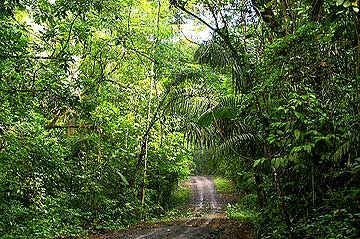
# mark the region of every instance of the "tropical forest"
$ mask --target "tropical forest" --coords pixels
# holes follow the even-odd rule
[[[284,238],[303,239],[322,238],[331,239],[360,238],[360,0],[0,0],[0,239],[227,239]]]

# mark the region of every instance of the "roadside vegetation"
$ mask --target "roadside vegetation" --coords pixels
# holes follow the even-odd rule
[[[217,192],[222,193],[233,193],[237,192],[237,191],[233,182],[230,180],[226,178],[218,176],[217,176],[215,177],[214,178],[214,183],[216,187]]]
[[[191,196],[191,188],[189,184],[186,182],[189,180],[182,180],[176,188],[172,193],[172,194],[169,201],[169,206],[163,215],[162,215],[154,220],[157,222],[169,222],[174,221],[178,219],[188,218],[193,216],[193,212],[192,211],[189,207]]]

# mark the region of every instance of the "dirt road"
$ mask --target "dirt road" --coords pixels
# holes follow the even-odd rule
[[[213,182],[210,178],[201,176],[195,176],[191,178],[189,182],[192,188],[192,193],[190,203],[194,210],[194,214],[196,217],[189,219],[175,222],[177,224],[163,224],[150,228],[138,228],[140,229],[125,232],[121,235],[117,235],[112,238],[137,239],[159,239],[166,238],[181,239],[196,238],[200,239],[205,238],[216,238],[216,230],[212,230],[210,224],[216,218],[223,218],[224,216],[220,214],[220,207],[217,199],[216,190]]]
[[[142,227],[133,230],[125,231],[121,233],[117,233],[112,236],[105,237],[108,239],[116,239],[120,238],[129,239],[197,239],[234,238],[241,238],[231,233],[230,238],[225,231],[225,225],[228,224],[224,211],[225,203],[220,201],[211,177],[195,176],[190,178],[189,182],[192,188],[192,193],[190,201],[190,205],[194,210],[194,217],[189,219],[180,220],[170,223],[161,224],[147,228]]]
[[[93,238],[100,239],[182,239],[224,239],[247,238],[251,238],[247,227],[239,226],[236,222],[226,219],[225,210],[226,202],[220,199],[216,191],[212,177],[195,176],[190,178],[189,182],[192,188],[192,193],[189,206],[193,208],[194,217],[169,223],[162,223],[154,225],[136,227],[125,231],[112,233],[104,235],[98,235]]]
[[[190,179],[190,183],[192,187],[192,197],[190,201],[193,205],[195,208],[195,210],[202,210],[204,207],[210,209],[211,212],[215,212],[218,209],[220,209],[217,200],[217,196],[215,187],[214,183],[211,178],[200,176],[195,176]]]

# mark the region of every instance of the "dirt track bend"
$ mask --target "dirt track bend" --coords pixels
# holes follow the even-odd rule
[[[177,239],[202,239],[219,238],[219,230],[218,225],[215,221],[224,219],[224,214],[220,212],[222,211],[222,205],[218,202],[218,198],[214,184],[212,179],[208,177],[199,176],[195,176],[190,178],[190,182],[192,189],[192,194],[190,204],[194,209],[195,217],[188,219],[176,222],[176,224],[165,224],[150,228],[143,228],[127,231],[124,232],[113,237],[107,237],[107,239],[116,239],[120,238],[129,239],[164,239],[168,238]]]

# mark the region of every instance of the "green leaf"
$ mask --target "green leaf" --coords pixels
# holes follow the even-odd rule
[[[337,0],[336,5],[337,6],[339,6],[343,4],[344,2],[344,0]]]
[[[265,4],[265,8],[268,9],[273,5],[273,1],[269,1],[269,2]]]
[[[119,171],[117,172],[120,177],[122,181],[126,186],[129,185],[128,181],[126,179],[123,174],[122,175]]]
[[[276,168],[278,168],[286,166],[288,162],[288,159],[286,158],[281,157],[277,158],[274,158],[272,162],[273,166]]]
[[[294,112],[295,116],[302,121],[304,121],[304,115],[302,113],[298,112]]]
[[[295,130],[294,133],[294,134],[297,140],[298,138],[299,140],[300,132],[299,130]]]
[[[253,165],[254,168],[260,164],[262,164],[263,163],[265,159],[263,158],[259,158],[261,159],[256,160]]]
[[[303,145],[303,149],[307,152],[310,153],[311,151],[311,147],[309,145],[305,145],[304,147]]]
[[[343,5],[346,9],[347,8],[350,6],[351,6],[351,2],[347,1],[345,1]]]

